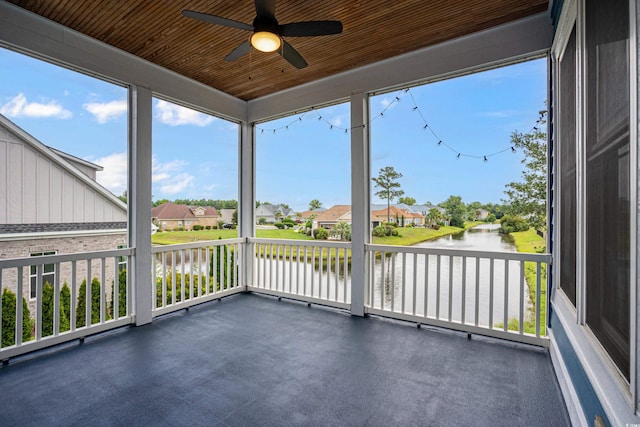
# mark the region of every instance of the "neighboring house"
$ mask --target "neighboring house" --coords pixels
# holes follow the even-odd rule
[[[412,205],[398,204],[394,205],[402,209],[407,209],[412,212],[420,213],[423,217],[428,218],[429,213],[431,209],[435,209],[440,212],[443,218],[441,222],[445,225],[449,225],[449,219],[447,218],[446,209],[435,205]],[[423,225],[429,226],[434,224],[427,224],[428,221],[424,220]]]
[[[478,220],[483,221],[487,219],[490,213],[490,212],[484,209],[478,209],[476,213],[476,220]]]
[[[318,214],[312,221],[312,229],[322,228],[330,230],[339,222],[344,222],[350,224],[352,220],[351,213],[351,205],[336,205]]]
[[[285,218],[296,219],[296,215],[293,209],[287,208],[282,205],[261,204],[256,208],[255,215],[256,222],[260,222],[263,217],[264,221],[268,223],[274,223],[280,221]]]
[[[183,228],[186,230],[192,230],[194,225],[199,225],[205,227],[216,228],[220,217],[219,213],[214,207],[200,206],[188,206],[167,202],[151,209],[152,222],[162,230],[171,230],[177,228]]]
[[[328,209],[325,208],[319,208],[317,209],[304,211],[296,214],[296,217],[302,220],[302,221],[306,221],[310,219],[313,215],[314,219],[316,217],[323,212],[324,212]]]
[[[233,223],[233,213],[237,210],[235,209],[228,208],[224,208],[219,210],[220,219],[219,217],[218,221],[225,224],[229,223]]]
[[[60,254],[66,254],[116,249],[127,245],[127,206],[120,199],[96,182],[96,172],[101,171],[102,167],[46,146],[4,116],[0,115],[0,194],[2,198],[0,205],[0,259]],[[71,283],[71,263],[43,265],[43,282],[53,283],[57,275],[61,286],[65,282]],[[36,272],[36,268],[23,270],[23,294],[30,304],[29,308],[33,314],[36,291]],[[2,287],[16,292],[17,269],[8,269],[3,272]],[[111,284],[114,274],[114,258],[105,260],[106,281]],[[78,285],[86,275],[86,262],[79,262],[75,265]],[[98,264],[92,265],[93,277],[97,277]]]
[[[383,209],[373,210],[372,208],[371,215],[372,227],[375,227],[387,222],[393,223],[397,223],[398,226],[407,226],[408,224],[419,225],[424,225],[424,215],[418,212],[414,212],[408,209],[399,207],[395,205],[392,205],[387,209],[386,205]]]

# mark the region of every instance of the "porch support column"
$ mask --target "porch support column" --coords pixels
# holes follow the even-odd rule
[[[638,170],[640,166],[640,59],[640,6],[636,0],[630,0],[630,7],[630,107],[630,166],[631,196],[630,205],[632,209],[631,224],[630,246],[631,250],[631,277],[636,279],[631,281],[630,298],[630,317],[631,321],[630,334],[630,384],[635,413],[640,413],[640,205],[640,174]]]
[[[130,262],[130,269],[129,280],[131,288],[130,293],[133,297],[133,312],[135,316],[135,325],[139,326],[150,323],[152,319],[152,267],[151,236],[152,172],[152,92],[148,89],[131,85],[129,92],[129,153],[128,158],[129,184],[128,189],[129,245],[135,249],[135,254]]]
[[[350,99],[351,121],[351,188],[352,210],[352,225],[351,288],[351,315],[364,316],[364,309],[366,290],[368,279],[368,260],[366,256],[365,245],[370,243],[370,169],[368,113],[368,94],[361,93],[352,95]]]
[[[239,223],[239,237],[246,239],[251,237],[255,237],[255,223],[254,219],[255,205],[255,133],[253,125],[247,122],[241,122],[240,126],[239,161],[239,209],[238,213]],[[253,254],[254,252],[252,244],[245,244],[240,266],[241,276],[241,286],[246,287],[252,285],[253,269]]]

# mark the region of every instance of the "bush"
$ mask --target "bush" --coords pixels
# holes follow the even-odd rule
[[[258,224],[261,225],[266,225],[267,221],[266,218],[262,217],[260,219],[259,217]]]
[[[54,305],[54,286],[47,282],[45,282],[42,291],[42,337],[53,335]],[[59,323],[59,331],[64,332],[70,330],[70,290],[66,282],[65,282],[60,292]]]
[[[435,230],[439,230],[441,226],[439,223],[436,223],[432,225],[429,227]]]
[[[528,224],[525,220],[520,217],[514,216],[506,215],[501,218],[500,223],[501,224],[500,233],[507,234],[514,232],[526,231],[530,228]]]
[[[97,278],[93,278],[91,282],[91,324],[95,324],[100,322],[100,313],[101,309],[100,302],[100,282]],[[78,295],[78,302],[76,314],[76,326],[81,327],[86,325],[86,286],[87,288],[86,279],[84,279],[80,287]],[[107,313],[105,320],[109,319],[108,313]]]
[[[173,230],[174,231],[185,231],[185,228],[183,227],[178,227]]]
[[[314,238],[317,240],[327,240],[329,236],[329,232],[323,228],[318,228],[318,229],[314,231]]]
[[[464,228],[464,219],[460,216],[453,216],[452,218],[451,216],[450,224],[451,226],[460,228]]]
[[[282,223],[288,227],[294,227],[296,224],[296,222],[292,220],[293,219],[287,217],[282,220]]]
[[[204,229],[204,227],[202,225],[196,224],[194,226],[193,224],[192,230],[195,231],[199,231]]]
[[[279,229],[283,229],[285,228],[285,224],[281,222],[280,222],[273,224]]]
[[[2,306],[2,320],[1,343],[1,347],[8,347],[16,344],[15,330],[16,320],[16,303],[17,297],[13,292],[5,288],[3,291],[1,300]],[[30,315],[27,303],[23,296],[22,307],[23,316],[22,339],[23,343],[31,339],[31,334],[34,322]]]
[[[494,223],[496,220],[496,216],[493,214],[489,214],[486,219],[486,222],[490,223]]]
[[[118,274],[118,316],[122,317],[126,316],[126,291],[127,291],[126,287],[127,273],[126,269],[121,269]],[[114,298],[115,286],[112,286],[112,291],[111,300],[109,306],[109,312],[113,318],[114,308]]]
[[[210,230],[211,228],[211,226],[210,225],[206,225],[205,228],[206,230]]]
[[[398,232],[396,228],[389,224],[384,224],[378,226],[374,228],[372,232],[373,236],[380,237],[395,236],[399,236]]]

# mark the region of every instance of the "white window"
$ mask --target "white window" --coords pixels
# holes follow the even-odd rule
[[[180,227],[184,224],[183,223],[182,221],[178,221],[178,227]]]
[[[55,276],[55,264],[43,264],[41,268],[42,268],[42,284],[48,283],[52,285],[54,284]],[[33,265],[30,268],[30,288],[29,299],[34,300],[37,296],[37,266]],[[39,256],[54,255],[57,253],[54,251],[45,251],[41,252],[31,253],[30,256],[34,257]]]

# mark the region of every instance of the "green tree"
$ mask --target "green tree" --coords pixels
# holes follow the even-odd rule
[[[350,241],[351,239],[351,225],[345,222],[338,222],[331,231],[331,236],[337,237],[341,240]]]
[[[444,217],[440,210],[436,208],[431,208],[425,217],[425,220],[427,224],[432,226],[436,225],[444,219]]]
[[[398,199],[398,203],[405,204],[409,206],[415,205],[416,203],[416,199],[411,197],[407,197],[409,196],[405,197],[401,197]]]
[[[438,205],[445,209],[448,217],[449,217],[451,226],[460,227],[460,228],[464,227],[464,223],[465,217],[467,213],[467,208],[463,202],[461,196],[455,196],[451,195],[448,199]]]
[[[322,206],[322,201],[321,203],[318,199],[314,199],[309,202],[309,210],[313,211],[314,210],[320,209]]]
[[[2,337],[1,342],[1,347],[8,347],[16,344],[15,330],[16,328],[16,303],[17,299],[16,294],[6,288],[2,292],[2,329],[1,333]],[[25,342],[30,340],[34,322],[30,315],[30,312],[27,303],[23,296],[22,303],[22,312],[23,316],[22,333],[22,341]]]
[[[126,307],[126,296],[127,288],[126,290],[127,273],[126,269],[121,269],[118,273],[118,316],[122,317],[126,316],[127,312]],[[113,318],[114,310],[114,300],[115,286],[113,286],[112,291],[111,300],[109,306],[109,312]]]
[[[378,177],[374,177],[371,179],[375,182],[375,187],[380,189],[374,195],[387,200],[387,223],[390,222],[390,206],[391,200],[404,195],[404,191],[400,189],[400,184],[398,181],[403,175],[390,166],[385,167],[380,169]]]
[[[119,196],[118,197],[123,203],[127,204],[128,202],[128,195],[127,190],[123,190],[125,191]]]
[[[100,282],[97,278],[93,278],[91,282],[91,324],[95,324],[100,322]],[[76,326],[81,327],[86,325],[86,279],[84,279],[80,287],[78,295],[78,301],[76,315]]]
[[[232,223],[236,225],[238,224],[238,210],[237,208],[233,211],[232,216]]]
[[[508,198],[508,213],[512,216],[519,216],[525,219],[530,226],[540,230],[546,230],[547,164],[547,136],[544,130],[546,111],[541,111],[541,119],[533,131],[526,133],[514,132],[511,136],[511,142],[514,147],[523,150],[524,156],[521,162],[525,166],[522,172],[522,180],[518,182],[512,182],[506,185],[505,193]]]
[[[42,337],[53,335],[54,313],[54,296],[55,298],[54,286],[47,281],[44,285],[42,291]],[[66,282],[60,292],[59,319],[59,332],[64,332],[70,330],[70,322],[69,313],[70,303],[69,299],[70,295],[70,291]]]

